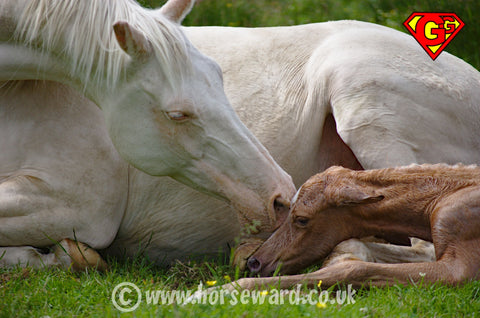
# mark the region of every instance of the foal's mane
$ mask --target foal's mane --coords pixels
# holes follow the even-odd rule
[[[354,179],[357,183],[374,184],[384,187],[395,184],[410,184],[414,185],[420,183],[433,183],[438,185],[442,184],[445,188],[461,186],[467,186],[480,183],[480,167],[475,165],[467,165],[459,164],[455,165],[439,164],[424,164],[422,165],[414,164],[408,166],[361,171],[355,171],[351,173],[355,175]]]
[[[178,26],[162,16],[142,7],[133,0],[30,0],[18,19],[15,33],[17,40],[41,50],[45,53],[53,51],[61,58],[66,56],[71,59],[71,75],[83,74],[82,80],[86,83],[93,80],[95,84],[105,83],[110,87],[114,86],[119,79],[125,75],[125,66],[130,58],[119,46],[113,31],[113,24],[118,21],[126,21],[146,35],[152,44],[157,59],[165,76],[173,87],[178,86],[183,77],[190,69],[190,65],[185,65],[187,58],[186,48],[187,44],[186,39]]]

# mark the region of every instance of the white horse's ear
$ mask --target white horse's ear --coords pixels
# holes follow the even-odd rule
[[[169,0],[165,5],[160,8],[159,12],[172,21],[180,24],[194,6],[195,0]]]
[[[117,40],[121,48],[128,54],[132,57],[139,58],[144,58],[150,56],[153,52],[152,46],[150,42],[140,31],[136,29],[126,22],[121,21],[115,23],[113,27],[115,34]]]

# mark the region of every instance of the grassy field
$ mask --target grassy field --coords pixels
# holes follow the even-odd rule
[[[385,289],[356,290],[351,303],[337,304],[335,291],[331,291],[331,297],[324,303],[327,298],[322,298],[322,304],[308,303],[303,304],[292,296],[292,303],[285,295],[285,304],[278,305],[267,295],[263,304],[255,303],[253,298],[246,298],[247,302],[242,304],[240,296],[232,297],[225,296],[223,305],[212,297],[210,305],[208,297],[203,304],[163,304],[160,297],[158,303],[147,303],[146,294],[152,291],[197,290],[200,282],[212,284],[214,280],[219,284],[229,281],[229,277],[235,277],[234,271],[227,265],[209,263],[185,264],[179,263],[169,269],[158,269],[140,261],[129,263],[113,263],[109,272],[102,274],[94,272],[78,274],[54,269],[42,271],[27,269],[18,269],[7,271],[0,271],[0,317],[168,317],[370,317],[477,317],[480,312],[480,282],[473,282],[459,288],[452,288],[441,286],[396,286]],[[116,285],[124,282],[134,283],[139,289],[142,295],[142,300],[133,312],[122,313],[112,304],[112,293]],[[136,293],[124,293],[124,299],[133,305],[137,302]],[[308,291],[302,289],[300,295],[307,295]]]
[[[226,298],[226,304],[209,305],[205,304],[171,305],[147,304],[145,297],[146,291],[196,290],[200,282],[220,285],[240,275],[227,264],[207,262],[201,263],[179,263],[168,269],[152,267],[146,260],[138,259],[137,261],[120,263],[110,260],[111,269],[105,275],[93,272],[79,274],[53,269],[42,271],[27,269],[0,270],[0,317],[182,317],[186,316],[205,317],[333,317],[480,317],[480,282],[473,282],[461,287],[452,288],[441,286],[396,286],[386,289],[357,290],[354,297],[355,303],[345,304],[332,304],[329,299],[326,304],[255,304],[252,299],[249,303],[232,305],[232,298]],[[448,47],[448,51],[458,56],[480,69],[480,24],[476,18],[480,17],[480,0],[428,0],[424,1],[402,0],[358,0],[354,1],[340,0],[259,0],[255,1],[239,0],[203,0],[185,20],[186,25],[264,26],[286,25],[342,19],[354,19],[378,23],[405,31],[401,23],[414,11],[432,11],[455,12],[465,21],[466,26]],[[112,294],[114,287],[123,282],[133,282],[141,291],[143,300],[135,311],[123,314],[112,304]],[[160,0],[143,0],[142,5],[155,7],[165,2]],[[135,304],[134,293],[125,293],[125,298]],[[302,296],[309,291],[302,290]]]

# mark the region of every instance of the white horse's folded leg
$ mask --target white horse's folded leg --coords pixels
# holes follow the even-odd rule
[[[17,247],[0,247],[0,267],[5,268],[19,266],[24,267],[31,266],[29,267],[40,268],[50,266],[58,266],[59,264],[54,253],[43,253],[38,249],[28,246],[21,246]]]
[[[365,243],[362,239],[349,239],[344,241],[337,245],[329,255],[323,262],[322,267],[326,267],[340,262],[352,260],[359,260],[367,262],[375,262],[374,256]]]
[[[86,245],[80,242],[73,241],[69,239],[64,239],[53,247],[51,251],[44,252],[41,250],[30,246],[8,247],[4,247],[0,248],[0,268],[13,267],[17,266],[24,267],[42,268],[49,267],[59,267],[76,271],[82,271],[88,268],[104,271],[107,269],[107,265],[97,252]]]
[[[323,263],[323,268],[344,261],[355,260],[359,260],[367,262],[386,263],[390,264],[397,263],[405,263],[432,262],[436,260],[434,247],[432,243],[418,239],[412,238],[412,246],[402,246],[391,244],[372,241],[368,239],[351,239],[344,241],[337,245],[327,259]]]

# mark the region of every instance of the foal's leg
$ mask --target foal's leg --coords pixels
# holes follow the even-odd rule
[[[9,247],[0,248],[0,267],[13,267],[15,266],[39,268],[54,266],[60,267],[66,269],[71,269],[74,271],[80,271],[91,268],[101,271],[106,270],[107,265],[97,252],[81,242],[76,242],[69,239],[64,239],[51,249],[41,250],[29,246]]]
[[[300,284],[305,284],[310,288],[315,288],[320,281],[322,281],[321,286],[327,287],[332,286],[338,283],[350,284],[357,289],[364,285],[381,287],[398,283],[406,285],[422,282],[426,282],[431,283],[440,282],[452,285],[459,284],[469,279],[478,279],[480,276],[478,270],[472,270],[472,268],[463,264],[450,260],[442,261],[420,263],[394,264],[386,264],[372,263],[360,261],[344,261],[308,274],[258,278],[244,278],[223,286],[228,290],[239,289],[290,288]]]

